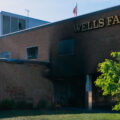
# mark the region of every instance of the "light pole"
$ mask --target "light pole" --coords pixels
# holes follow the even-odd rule
[[[30,10],[29,9],[25,9],[26,13],[27,11],[27,17],[28,27],[29,29],[29,16]]]

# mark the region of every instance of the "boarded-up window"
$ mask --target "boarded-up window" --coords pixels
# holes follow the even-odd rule
[[[1,53],[0,54],[0,58],[4,58],[9,59],[10,57],[10,52],[3,52]]]
[[[74,54],[74,40],[72,39],[68,39],[70,40],[63,40],[59,41],[59,46],[58,51],[59,55],[65,55]]]
[[[3,15],[3,34],[11,33],[10,32],[10,17],[8,16]]]

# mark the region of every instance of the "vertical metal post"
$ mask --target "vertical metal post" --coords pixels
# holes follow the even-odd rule
[[[86,108],[90,110],[92,109],[92,83],[91,76],[90,75],[86,75],[86,83],[85,90],[86,96],[85,94],[86,100]]]
[[[26,9],[25,10],[27,13],[27,20],[28,24],[27,26],[29,29],[29,16],[30,10]]]

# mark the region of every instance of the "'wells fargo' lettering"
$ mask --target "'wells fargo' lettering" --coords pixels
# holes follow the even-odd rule
[[[117,17],[119,16],[114,16],[113,23],[114,24],[119,24],[120,22],[119,18]]]
[[[115,24],[120,24],[120,17],[116,15],[114,16],[110,16],[106,18],[101,18],[97,20],[95,20],[83,23],[79,23],[74,26],[74,31],[76,32],[80,32],[87,31],[95,29],[102,28],[106,26],[117,25]]]

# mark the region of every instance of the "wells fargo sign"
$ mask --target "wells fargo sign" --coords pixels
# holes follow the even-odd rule
[[[87,31],[95,29],[102,28],[108,26],[117,25],[115,24],[120,24],[120,17],[116,15],[115,16],[111,16],[106,18],[101,18],[97,20],[90,21],[88,22],[75,24],[74,29],[74,30],[76,33],[80,32]]]

